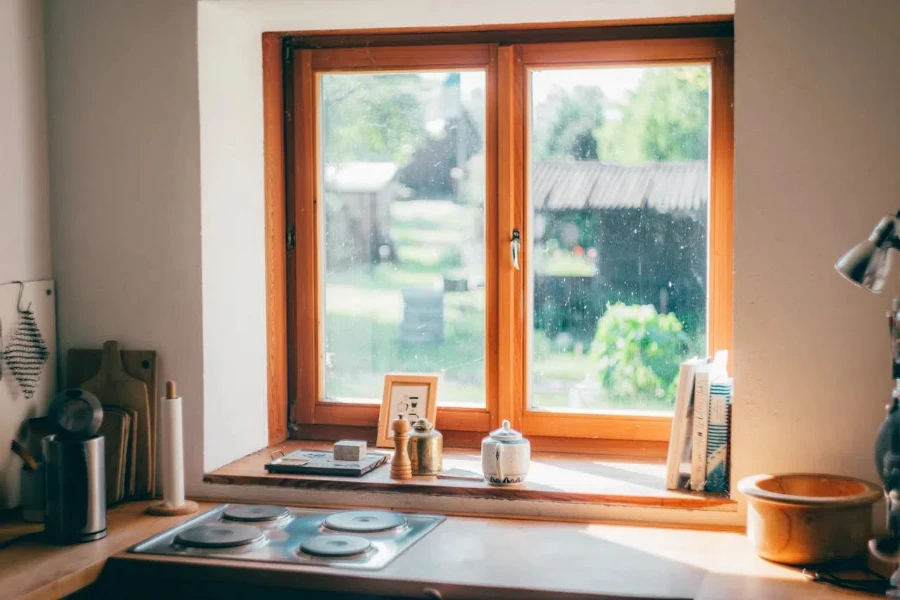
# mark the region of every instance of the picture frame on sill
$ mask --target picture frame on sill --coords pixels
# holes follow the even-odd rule
[[[437,411],[437,391],[439,380],[439,375],[391,374],[386,374],[384,380],[384,387],[382,403],[379,415],[376,447],[393,447],[393,435],[389,424],[399,416],[404,418],[412,424],[419,419],[424,418],[435,424]]]

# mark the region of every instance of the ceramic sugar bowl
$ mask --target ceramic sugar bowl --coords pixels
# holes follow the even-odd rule
[[[508,420],[503,420],[501,428],[493,431],[486,437],[482,441],[481,451],[483,472],[485,480],[494,485],[510,485],[524,482],[528,472],[530,463],[530,442],[523,437],[521,433],[512,429]]]

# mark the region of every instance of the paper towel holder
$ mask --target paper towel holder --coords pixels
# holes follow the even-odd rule
[[[160,424],[160,443],[162,462],[162,475],[163,501],[146,508],[146,514],[160,516],[178,516],[192,514],[200,509],[196,502],[184,499],[184,475],[182,415],[182,399],[176,395],[176,381],[166,381],[166,397],[161,399],[159,412]]]

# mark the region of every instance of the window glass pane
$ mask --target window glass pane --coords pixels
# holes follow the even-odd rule
[[[556,411],[672,410],[680,361],[706,352],[707,261],[710,71],[707,65],[637,68],[551,69],[530,72],[531,233],[531,409]]]
[[[324,237],[325,399],[329,401],[381,401],[384,373],[440,373],[439,404],[485,406],[484,376],[485,334],[485,208],[485,72],[469,72],[430,72],[327,74],[320,76],[320,153],[322,170]]]

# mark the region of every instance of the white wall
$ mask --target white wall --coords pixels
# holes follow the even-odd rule
[[[14,280],[33,280],[50,278],[51,273],[46,122],[46,102],[41,4],[32,0],[0,0],[0,284]]]
[[[270,30],[598,19],[731,12],[730,0],[665,1],[421,2],[410,0],[200,1],[198,18],[194,1],[49,0],[47,17],[54,264],[59,284],[61,347],[118,337],[127,346],[156,348],[161,354],[164,377],[177,377],[185,394],[189,490],[197,494],[202,468],[219,465],[265,442],[265,383],[262,212],[263,200],[260,32]],[[736,244],[735,365],[737,377],[734,473],[812,469],[874,477],[870,441],[890,389],[883,316],[888,301],[851,288],[834,274],[830,264],[900,200],[898,78],[900,4],[892,0],[791,0],[739,0],[736,18]]]
[[[877,219],[900,208],[900,3],[895,0],[791,0],[739,0],[736,10],[735,225],[735,336],[736,402],[734,413],[734,476],[770,471],[824,471],[877,479],[872,457],[872,439],[892,390],[885,313],[900,288],[895,285],[881,298],[855,288],[833,272],[832,264],[847,249],[869,234]]]
[[[201,1],[198,10],[192,1],[49,0],[47,18],[54,265],[58,280],[60,341],[63,348],[117,337],[127,346],[156,348],[161,354],[164,377],[177,377],[185,396],[189,490],[197,494],[202,468],[219,465],[265,442],[265,383],[262,212],[263,203],[260,32],[267,30],[432,25],[516,21],[578,20],[730,12],[730,2],[533,2],[297,1]],[[893,0],[739,0],[736,13],[735,352],[736,387],[734,472],[737,477],[760,471],[821,470],[874,478],[870,440],[890,391],[883,313],[889,301],[852,288],[833,273],[832,262],[900,201],[900,113],[897,109],[900,3]]]
[[[539,2],[461,0],[452,3],[411,0],[219,0],[78,0],[46,0],[54,261],[59,293],[60,349],[117,338],[127,347],[154,348],[160,352],[161,379],[176,378],[185,397],[186,463],[189,493],[224,493],[200,485],[203,468],[215,468],[266,443],[264,321],[262,123],[260,34],[264,31],[611,19],[732,13],[734,0],[561,0],[553,3]]]
[[[468,0],[452,2],[405,0],[306,0],[289,2],[281,0],[201,0],[198,4],[198,33],[203,245],[203,300],[205,388],[208,409],[213,398],[216,409],[205,411],[205,468],[215,468],[266,443],[266,371],[265,332],[263,154],[261,33],[271,31],[454,25],[493,23],[592,20],[732,13],[733,0],[615,1],[507,2]],[[234,414],[247,415],[236,421]]]
[[[0,301],[4,339],[7,343],[15,333],[17,316],[15,307],[19,286],[6,284],[14,280],[33,281],[49,279],[51,275],[50,228],[47,146],[46,97],[41,3],[30,0],[0,0]],[[55,385],[55,356],[45,365],[38,391],[30,401],[24,400],[21,390],[5,364],[0,364],[3,380],[0,387],[0,509],[18,506],[21,461],[9,451],[9,441],[13,438],[29,443],[22,423],[46,409]],[[38,325],[50,347],[55,349],[56,343],[52,298],[43,293],[49,285],[28,285],[27,293],[31,295],[41,288],[34,308],[38,317]]]
[[[196,491],[201,475],[203,434],[199,150],[196,49],[196,6],[194,0],[50,0],[45,4],[48,89],[53,261],[58,293],[58,328],[61,353],[71,347],[99,347],[105,339],[118,339],[125,349],[156,349],[159,353],[159,380],[176,379],[184,399],[187,471]]]

